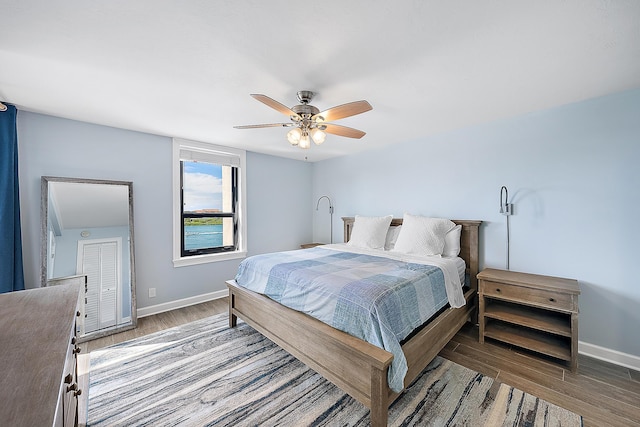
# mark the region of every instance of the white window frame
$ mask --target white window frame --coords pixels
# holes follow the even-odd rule
[[[173,178],[173,261],[174,267],[179,267],[243,258],[247,257],[246,184],[246,151],[207,143],[173,138],[173,156],[172,160]],[[238,244],[235,251],[190,256],[182,257],[181,252],[181,224],[182,218],[181,214],[180,169],[180,151],[190,151],[197,154],[209,155],[213,157],[217,156],[234,157],[239,158],[239,169],[238,174],[239,182],[238,189],[239,193],[237,210],[238,214]]]

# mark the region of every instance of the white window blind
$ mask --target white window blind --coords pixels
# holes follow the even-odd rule
[[[185,147],[184,145],[180,150],[179,156],[181,160],[203,162],[228,166],[240,167],[240,160],[239,156],[228,153],[213,151],[205,151],[199,148]]]

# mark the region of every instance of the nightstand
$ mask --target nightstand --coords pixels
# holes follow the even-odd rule
[[[490,338],[568,362],[572,373],[577,371],[578,323],[578,304],[579,286],[576,280],[493,269],[485,269],[477,275],[478,280],[479,312],[479,340],[482,344],[486,338]]]
[[[308,243],[300,245],[301,248],[304,249],[312,248],[318,246],[326,244],[324,243]]]

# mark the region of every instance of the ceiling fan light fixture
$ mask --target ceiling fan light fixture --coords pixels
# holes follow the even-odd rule
[[[302,135],[302,136],[299,143],[299,147],[303,149],[309,149],[311,145],[310,146],[310,141],[308,133],[304,132]]]
[[[302,132],[300,128],[296,127],[292,129],[287,133],[287,138],[291,145],[295,146],[297,145],[301,142]]]
[[[315,128],[311,130],[311,136],[313,140],[316,145],[320,145],[325,141],[326,137],[326,133],[319,129],[319,128]]]

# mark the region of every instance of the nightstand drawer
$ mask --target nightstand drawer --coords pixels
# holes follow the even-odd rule
[[[571,294],[563,293],[549,290],[537,289],[527,287],[488,281],[482,281],[480,292],[487,296],[499,298],[512,301],[517,301],[526,304],[538,306],[556,310],[572,312],[577,311],[577,303]]]
[[[324,243],[305,243],[307,244],[302,244],[299,246],[303,249],[307,249],[312,248],[319,246],[324,245]]]

